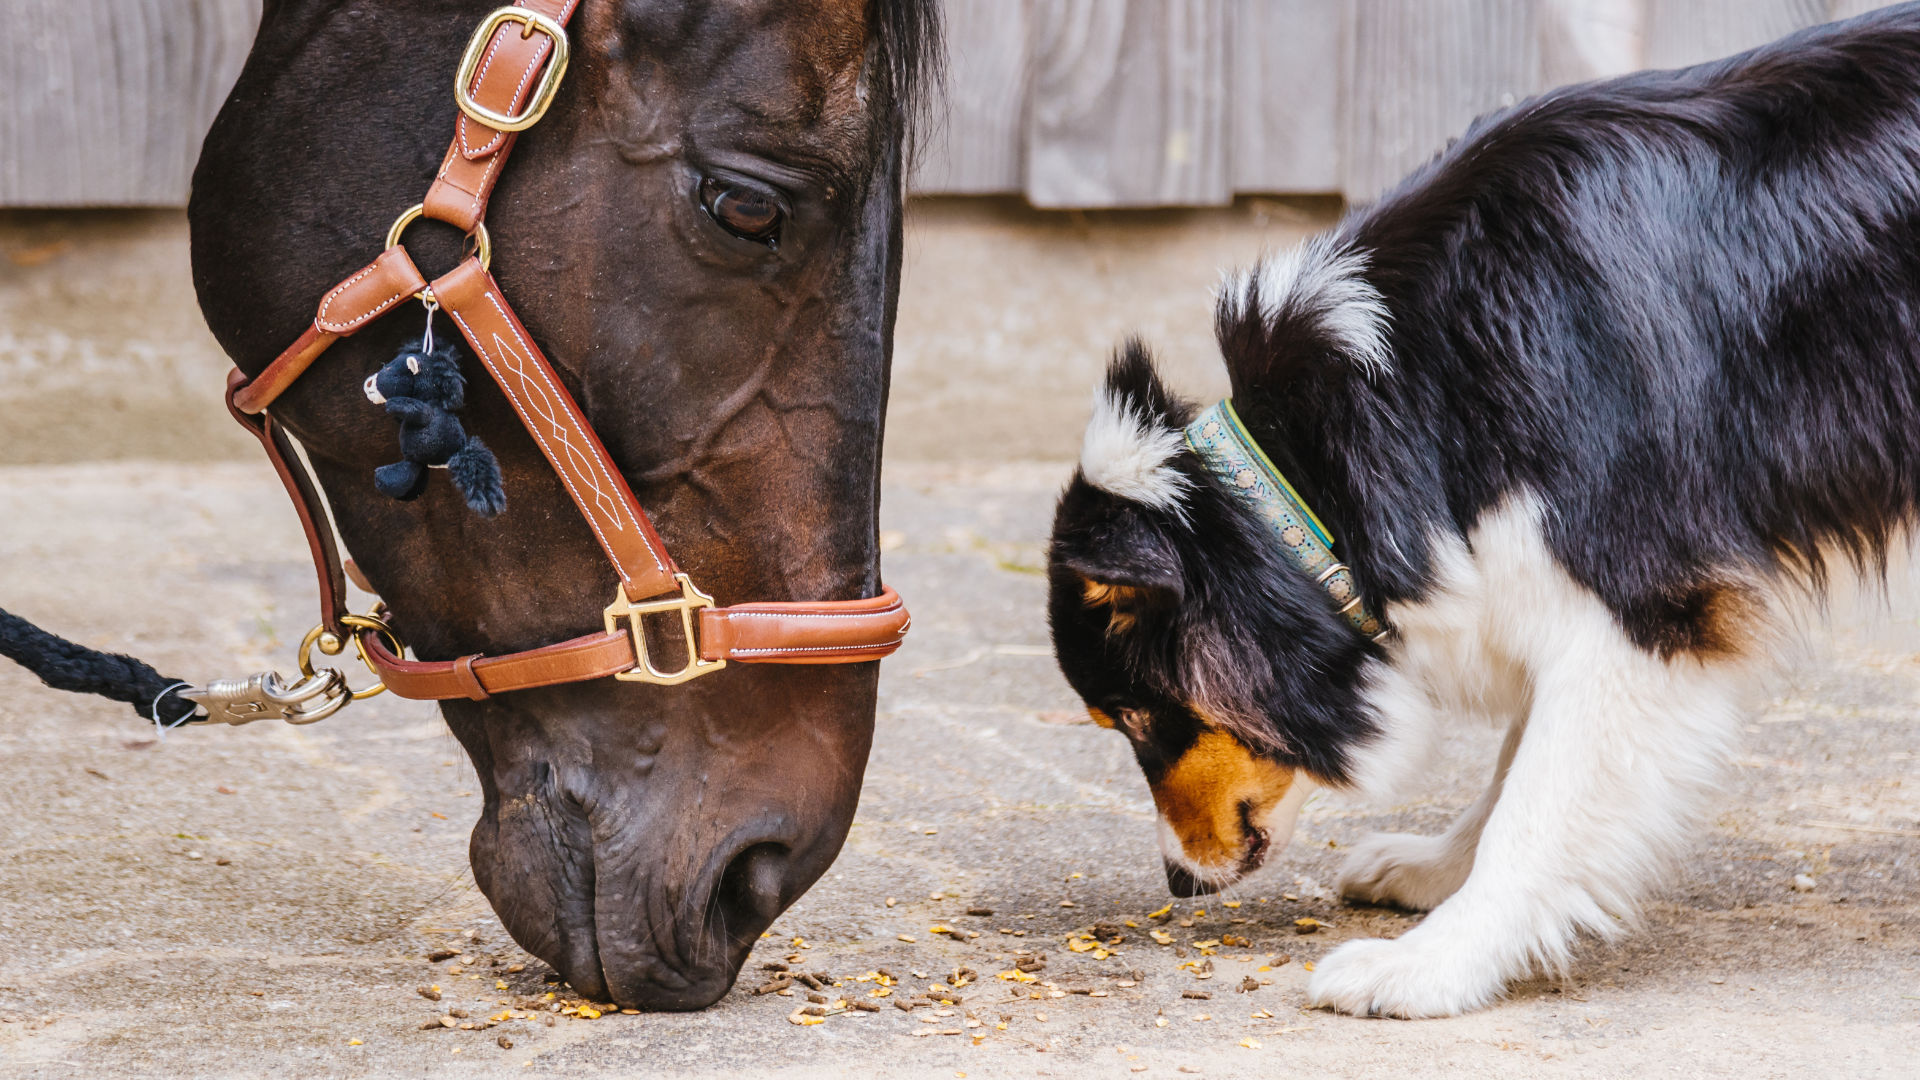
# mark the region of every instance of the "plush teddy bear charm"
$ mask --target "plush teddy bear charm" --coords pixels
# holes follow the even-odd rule
[[[399,501],[415,499],[426,488],[428,468],[444,467],[471,509],[488,518],[504,510],[505,500],[500,471],[494,455],[477,436],[468,436],[454,412],[464,407],[465,380],[460,371],[455,343],[449,341],[436,348],[429,337],[412,345],[363,383],[366,396],[400,423],[399,440],[404,460],[375,469],[375,485],[380,492]]]

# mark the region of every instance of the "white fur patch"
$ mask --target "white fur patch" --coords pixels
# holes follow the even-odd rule
[[[1391,354],[1386,335],[1391,314],[1380,292],[1362,277],[1369,264],[1366,252],[1349,247],[1334,233],[1310,238],[1287,253],[1264,258],[1251,269],[1228,273],[1219,300],[1229,318],[1247,318],[1251,294],[1257,284],[1261,317],[1269,326],[1283,317],[1312,319],[1343,353],[1370,375],[1385,375],[1390,369]]]
[[[1441,837],[1379,836],[1357,845],[1340,880],[1347,895],[1433,908],[1425,922],[1397,939],[1349,941],[1321,960],[1307,990],[1310,1000],[1349,1012],[1414,1017],[1451,1015],[1484,1006],[1529,971],[1566,969],[1579,932],[1614,937],[1632,920],[1635,903],[1684,849],[1703,804],[1728,768],[1759,654],[1708,662],[1681,655],[1664,660],[1631,643],[1600,599],[1566,574],[1545,543],[1538,504],[1524,496],[1481,518],[1468,544],[1449,534],[1435,538],[1435,587],[1428,600],[1389,611],[1397,633],[1387,663],[1371,671],[1367,694],[1387,730],[1355,755],[1354,784],[1373,799],[1401,797],[1445,725],[1488,718],[1510,731],[1488,793]]]
[[[1183,497],[1190,483],[1186,477],[1168,465],[1184,446],[1180,430],[1158,425],[1142,410],[1134,408],[1128,400],[1103,387],[1096,391],[1092,416],[1085,431],[1081,460],[1082,473],[1091,485],[1123,498],[1184,517]]]

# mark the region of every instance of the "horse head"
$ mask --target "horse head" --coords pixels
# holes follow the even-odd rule
[[[681,567],[721,602],[858,599],[878,589],[877,478],[901,250],[903,149],[916,92],[937,63],[937,20],[931,0],[585,0],[571,22],[572,61],[551,111],[521,138],[490,203],[495,277],[593,425]],[[641,1008],[700,1008],[725,993],[754,940],[834,859],[851,824],[871,740],[878,664],[829,666],[738,665],[677,687],[599,680],[444,703],[444,715],[478,770],[485,803],[470,843],[474,876],[514,939],[589,997]],[[257,373],[308,323],[320,294],[376,254],[390,222],[432,182],[458,115],[450,88],[464,47],[485,10],[466,0],[378,6],[355,0],[269,1],[253,52],[203,148],[191,199],[195,283],[211,329],[244,372]],[[394,459],[394,426],[360,387],[425,326],[417,305],[342,341],[272,406],[276,419],[302,442],[354,560],[389,605],[392,625],[425,660],[528,649],[596,630],[617,581],[537,443],[496,389],[470,371],[463,422],[494,450],[505,486],[504,512],[476,515],[443,476],[405,503],[378,493],[373,470]],[[447,225],[418,224],[406,238],[429,278],[454,265],[462,236]]]

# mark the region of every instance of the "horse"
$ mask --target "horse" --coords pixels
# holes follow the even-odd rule
[[[720,602],[869,598],[878,589],[878,472],[901,262],[903,189],[916,115],[939,81],[940,29],[935,0],[584,1],[573,16],[571,65],[543,121],[522,135],[491,199],[496,276],[674,554]],[[588,998],[651,1011],[705,1008],[728,991],[754,940],[831,865],[851,825],[873,732],[878,663],[825,666],[743,665],[676,687],[598,679],[443,703],[443,717],[475,766],[485,801],[469,844],[474,878],[514,940]],[[268,0],[249,59],[204,142],[189,203],[194,283],[208,326],[244,374],[257,375],[312,319],[314,301],[378,250],[390,222],[434,180],[459,113],[449,86],[484,7],[465,1]],[[389,606],[391,625],[424,660],[528,649],[594,630],[615,576],[530,432],[483,379],[469,391],[463,420],[496,455],[507,503],[496,517],[474,514],[445,482],[401,502],[376,491],[373,470],[392,459],[393,425],[362,396],[362,383],[422,330],[415,308],[346,337],[273,404],[273,419],[299,439],[359,572]],[[428,278],[455,264],[463,239],[454,227],[422,221],[405,240]]]

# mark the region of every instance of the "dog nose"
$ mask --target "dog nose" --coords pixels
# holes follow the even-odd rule
[[[1171,860],[1163,860],[1164,867],[1169,889],[1173,896],[1180,898],[1186,898],[1214,891],[1209,885]]]

